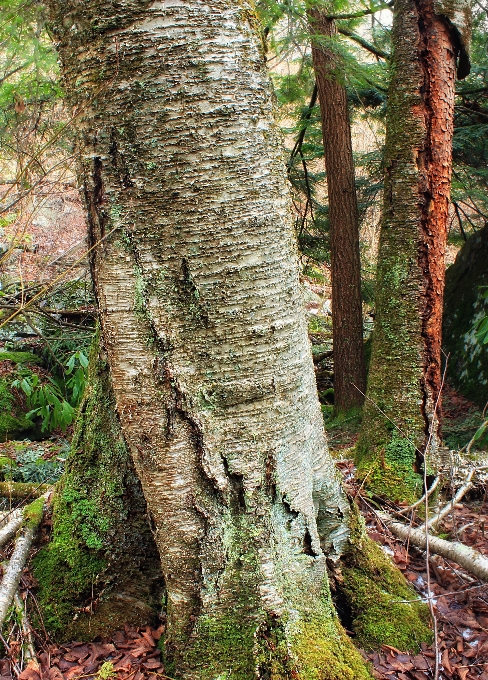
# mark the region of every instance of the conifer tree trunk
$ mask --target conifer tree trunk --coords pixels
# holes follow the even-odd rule
[[[346,89],[341,80],[341,61],[327,42],[337,34],[335,22],[328,18],[324,10],[310,8],[309,16],[312,33],[312,55],[319,97],[328,191],[331,260],[333,341],[334,363],[334,407],[336,412],[343,411],[362,405],[366,386],[363,340],[363,326],[361,292],[361,272],[359,242],[359,226],[350,123]]]
[[[440,440],[440,416],[438,402],[441,379],[441,332],[444,279],[444,255],[451,180],[454,97],[457,57],[459,61],[458,75],[466,75],[467,65],[466,47],[469,29],[469,9],[467,3],[460,2],[444,7],[432,0],[397,0],[394,11],[392,73],[389,96],[385,156],[385,189],[376,286],[376,316],[366,402],[357,459],[370,487],[394,500],[410,500],[420,491],[424,452],[429,440],[429,473],[435,466],[436,453]]]

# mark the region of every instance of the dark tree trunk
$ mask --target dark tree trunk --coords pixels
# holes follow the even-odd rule
[[[324,12],[312,8],[309,12],[310,23],[314,36],[312,46],[313,61],[319,95],[329,203],[332,292],[333,349],[334,355],[334,404],[336,412],[363,405],[366,380],[364,357],[360,269],[359,226],[349,114],[346,90],[341,78],[341,62],[329,42],[337,33],[334,21],[327,18]]]
[[[399,0],[395,4],[393,35],[392,77],[390,87],[385,156],[385,191],[377,276],[376,317],[367,395],[357,461],[371,488],[395,500],[410,500],[421,490],[421,472],[427,443],[430,471],[435,470],[437,449],[440,441],[440,416],[438,402],[441,379],[441,332],[446,226],[450,196],[451,166],[456,58],[460,51],[460,35],[450,22],[436,12],[432,0]]]

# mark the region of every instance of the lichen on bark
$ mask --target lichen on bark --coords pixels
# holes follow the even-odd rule
[[[270,669],[286,665],[302,680],[345,678],[351,667],[359,678],[370,677],[361,657],[341,629],[328,589],[327,560],[338,560],[348,543],[350,507],[326,444],[299,284],[297,255],[279,130],[273,118],[273,96],[250,3],[217,0],[210,5],[202,0],[120,1],[116,5],[96,0],[85,3],[49,1],[67,91],[78,112],[78,152],[91,241],[95,243],[116,229],[93,253],[92,266],[118,416],[151,513],[166,587],[165,665],[184,679],[269,677]],[[274,636],[282,642],[275,651],[265,642]]]

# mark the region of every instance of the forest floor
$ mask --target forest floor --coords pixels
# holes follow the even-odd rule
[[[488,680],[488,584],[480,582],[456,565],[433,555],[428,562],[424,553],[394,537],[376,516],[371,499],[364,495],[355,479],[353,461],[346,457],[356,438],[358,421],[353,418],[332,425],[331,437],[336,455],[345,454],[338,462],[349,494],[355,497],[365,518],[369,534],[391,557],[422,598],[427,600],[429,579],[438,629],[437,642],[429,646],[424,644],[418,652],[409,654],[385,645],[378,651],[361,653],[372,665],[377,679],[422,680],[435,677],[434,662],[437,648],[439,663],[439,680]],[[35,630],[37,654],[40,667],[36,670],[32,663],[22,669],[19,637],[14,635],[5,641],[8,651],[7,657],[0,661],[0,680],[77,680],[93,678],[97,680],[171,680],[165,673],[157,644],[165,627],[133,628],[126,626],[109,639],[98,638],[89,643],[77,642],[61,645],[51,642],[43,630]],[[468,544],[488,556],[488,498],[485,487],[473,490],[442,523],[442,536]],[[471,404],[446,387],[444,402],[447,437],[467,439],[475,427],[480,412]],[[22,579],[22,597],[35,597],[35,583],[27,568]]]
[[[131,628],[126,626],[109,639],[97,639],[90,643],[74,642],[63,645],[52,644],[41,631],[35,631],[38,642],[40,668],[38,673],[31,665],[19,674],[14,673],[11,661],[18,657],[19,649],[12,643],[10,659],[0,660],[0,680],[77,680],[93,678],[100,680],[170,680],[165,674],[157,643],[163,631],[163,625],[158,628]],[[438,627],[437,648],[440,657],[439,680],[488,680],[488,584],[479,582],[458,566],[441,558],[434,557],[429,561],[431,590],[435,598],[435,613]],[[434,677],[435,645],[422,645],[420,652],[409,654],[385,645],[376,652],[361,652],[374,668],[374,676],[381,680],[425,680]],[[384,548],[424,600],[427,593],[426,556],[395,538],[380,522],[365,500],[361,504],[370,536]],[[478,489],[475,494],[453,513],[443,524],[443,532],[488,555],[488,501],[484,489]],[[346,478],[349,492],[354,495],[358,489],[352,474],[352,461],[339,464]],[[24,592],[36,589],[27,570],[24,576]]]

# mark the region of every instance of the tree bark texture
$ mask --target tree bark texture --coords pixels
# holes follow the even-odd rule
[[[312,8],[308,12],[313,35],[312,50],[314,68],[319,96],[328,191],[332,287],[332,304],[334,371],[334,405],[336,411],[342,411],[362,405],[366,388],[366,376],[364,358],[361,289],[361,272],[359,242],[359,225],[350,124],[346,89],[341,80],[344,76],[340,61],[331,42],[337,34],[335,22],[327,18],[325,11]]]
[[[367,483],[378,491],[395,499],[411,499],[421,488],[419,473],[423,465],[424,452],[431,435],[428,455],[430,468],[435,467],[436,452],[440,438],[440,417],[437,403],[441,382],[441,334],[446,228],[450,195],[454,95],[456,60],[460,50],[459,33],[446,17],[436,14],[432,0],[400,0],[395,5],[393,36],[392,78],[390,86],[385,157],[385,191],[377,275],[376,312],[371,364],[361,437],[358,448],[358,463],[364,472],[371,472]]]
[[[370,676],[342,632],[330,601],[325,558],[338,559],[347,544],[349,508],[327,449],[298,280],[298,269],[280,134],[273,119],[272,94],[252,9],[248,2],[186,0],[101,2],[92,0],[81,5],[73,1],[50,3],[67,90],[78,111],[79,149],[83,187],[93,243],[117,227],[117,232],[96,249],[92,264],[119,417],[152,516],[167,592],[166,672],[189,678],[313,677],[324,666],[327,679]]]

